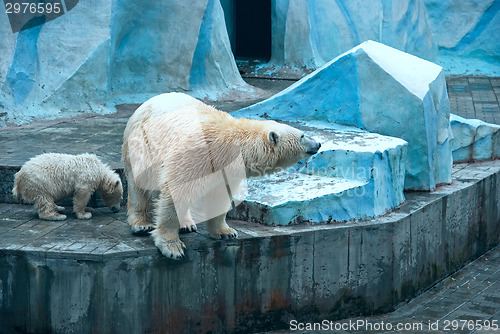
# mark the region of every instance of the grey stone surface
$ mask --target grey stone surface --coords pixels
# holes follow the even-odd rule
[[[444,279],[422,294],[407,303],[401,303],[394,312],[379,315],[358,317],[334,321],[332,326],[345,326],[345,330],[326,331],[310,330],[301,331],[301,333],[318,334],[327,332],[356,334],[361,333],[389,333],[393,334],[404,333],[433,333],[437,334],[454,333],[499,333],[500,329],[484,329],[484,324],[500,323],[500,248],[496,247]],[[380,325],[382,323],[391,325],[393,329],[389,331],[369,331],[370,326]],[[289,330],[269,331],[265,334],[290,334],[295,332],[289,324]],[[406,330],[396,330],[397,326],[411,326]],[[460,327],[455,331],[452,324],[456,324]],[[356,327],[357,322],[361,322],[360,326]]]
[[[479,119],[486,122],[496,124],[500,124],[500,79],[487,77],[475,77],[452,77],[447,79],[448,92],[450,103],[450,112],[465,118],[472,119]]]

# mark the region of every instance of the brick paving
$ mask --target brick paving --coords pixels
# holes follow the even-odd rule
[[[395,329],[400,324],[407,325],[422,324],[422,327],[416,327],[412,330],[374,331],[380,333],[409,333],[413,332],[432,333],[500,333],[500,293],[500,246],[490,251],[439,283],[425,293],[414,299],[394,312],[380,316],[367,318],[368,322],[374,324],[383,321],[391,323]],[[479,324],[484,325],[488,324],[498,323],[498,330],[481,328]],[[347,333],[366,333],[366,331],[347,331]],[[357,318],[350,321],[362,320],[366,318]]]
[[[478,77],[452,77],[447,79],[447,85],[450,104],[450,112],[466,118],[479,119],[489,123],[500,124],[500,78]]]

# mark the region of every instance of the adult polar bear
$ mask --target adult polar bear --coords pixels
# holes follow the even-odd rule
[[[179,229],[196,230],[196,224],[192,217],[197,217],[197,222],[207,221],[207,228],[213,238],[237,238],[237,232],[226,224],[225,216],[231,205],[231,194],[236,192],[240,183],[248,176],[261,176],[290,166],[302,159],[318,152],[320,144],[293,127],[266,120],[237,119],[198,100],[182,93],[168,93],[151,98],[138,108],[128,121],[124,134],[122,152],[128,185],[128,220],[134,233],[152,232],[155,244],[166,257],[181,258],[184,254],[184,244],[179,238]]]

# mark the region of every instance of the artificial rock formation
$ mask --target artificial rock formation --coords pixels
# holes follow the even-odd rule
[[[384,135],[403,139],[408,142],[408,153],[406,157],[406,168],[405,189],[433,190],[438,184],[451,182],[452,157],[450,144],[451,134],[449,119],[449,104],[444,76],[441,67],[429,62],[373,41],[368,41],[350,50],[299,81],[285,90],[262,102],[239,111],[238,115],[250,117],[268,117],[287,121],[324,122],[333,122],[353,126]]]
[[[456,115],[451,114],[450,120],[453,134],[452,144],[453,156],[453,162],[459,162],[476,161],[496,159],[500,158],[500,126],[495,124],[491,124],[475,119],[466,119]]]
[[[498,36],[500,36],[500,2],[496,0],[454,1],[452,0],[423,0],[429,20],[429,26],[432,32],[434,40],[441,52],[453,56],[483,58],[492,61],[497,61],[500,56],[500,45]]]
[[[102,113],[113,112],[115,103],[141,103],[151,96],[170,91],[184,91],[201,98],[216,99],[228,99],[233,94],[245,94],[257,92],[242,81],[236,67],[227,36],[223,13],[219,0],[207,0],[188,3],[177,1],[157,3],[126,0],[110,1],[98,0],[91,3],[80,1],[67,13],[42,25],[13,33],[6,15],[0,16],[0,55],[0,127],[7,122],[22,123],[37,118],[72,116],[81,112],[93,112]]]
[[[240,205],[227,214],[231,217],[242,220],[253,221],[269,225],[284,225],[308,222],[319,222],[346,221],[382,215],[402,204],[405,199],[403,193],[404,186],[407,143],[400,139],[366,132],[356,128],[321,122],[311,122],[306,125],[293,124],[322,143],[320,152],[308,159],[301,162],[288,170],[261,178],[249,179],[247,187],[248,192],[244,198],[236,197]]]
[[[294,68],[316,69],[345,51],[367,40],[375,40],[409,53],[428,59],[433,59],[436,55],[436,48],[433,41],[426,17],[425,7],[422,0],[402,2],[378,0],[374,1],[320,0],[316,1],[298,0],[272,0],[272,56],[268,66],[278,68],[282,66]]]

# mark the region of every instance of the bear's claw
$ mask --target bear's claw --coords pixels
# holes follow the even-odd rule
[[[146,235],[150,233],[155,228],[154,225],[136,225],[131,227],[131,230],[134,235]]]
[[[180,240],[170,241],[165,240],[162,238],[156,238],[155,240],[155,244],[163,255],[169,258],[176,259],[180,259],[184,257],[184,253],[183,249],[187,248],[186,247],[184,243]]]
[[[185,226],[180,228],[180,233],[186,233],[195,232],[197,231],[197,227],[194,223],[193,225]]]
[[[231,228],[229,228],[215,234],[215,239],[231,239],[239,237],[237,231]]]

